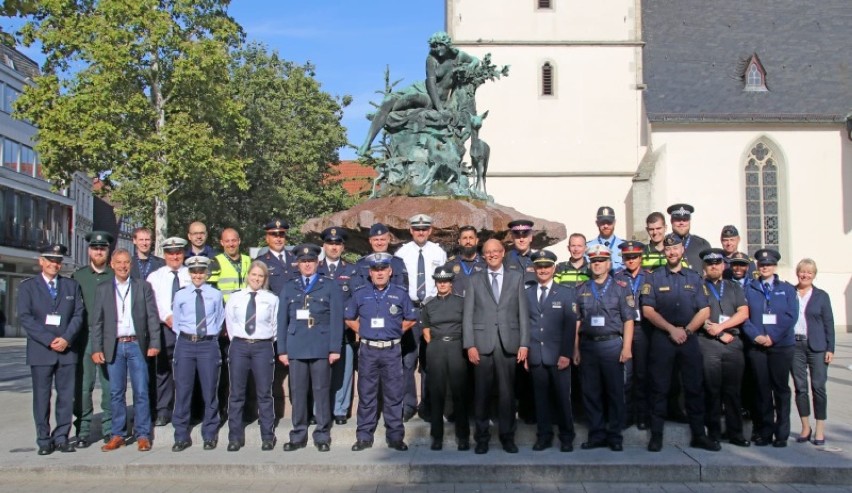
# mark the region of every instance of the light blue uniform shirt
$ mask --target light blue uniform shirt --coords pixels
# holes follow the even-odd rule
[[[625,241],[614,234],[608,239],[604,239],[599,235],[587,242],[587,249],[599,244],[608,248],[611,253],[611,260],[612,264],[611,268],[612,272],[617,272],[623,268],[623,264],[621,250],[617,247]]]
[[[177,292],[173,304],[173,330],[177,333],[185,333],[191,335],[196,335],[196,315],[195,311],[196,301],[195,284],[190,284]],[[218,335],[224,321],[224,306],[222,292],[204,283],[201,288],[205,306],[206,322],[206,335],[211,336]]]

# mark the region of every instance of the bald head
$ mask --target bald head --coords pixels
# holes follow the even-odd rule
[[[227,228],[222,231],[220,238],[220,243],[226,255],[233,259],[238,259],[240,255],[239,253],[240,239],[238,232],[232,228]]]
[[[502,264],[505,253],[505,247],[499,240],[493,239],[488,239],[483,246],[483,255],[489,268],[492,270],[498,270]]]

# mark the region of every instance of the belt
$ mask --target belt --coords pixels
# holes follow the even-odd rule
[[[216,335],[200,336],[188,334],[189,333],[179,332],[178,337],[184,340],[191,342],[196,342],[209,341],[216,340],[218,336]]]
[[[796,334],[795,337],[795,341],[799,342],[808,340],[806,335],[802,335]]]
[[[273,340],[272,338],[264,339],[253,339],[238,337],[234,336],[233,339],[242,341],[243,342],[250,344],[252,344],[264,342],[272,342]]]
[[[122,343],[126,343],[138,341],[136,336],[123,336],[121,337],[117,337],[117,342]]]
[[[612,334],[596,336],[592,336],[581,334],[581,337],[585,340],[593,342],[599,342],[611,340],[622,337],[622,334]]]
[[[361,341],[364,344],[370,347],[383,349],[392,347],[395,345],[400,343],[401,339],[396,339],[387,341],[377,340],[368,340],[362,338]]]
[[[448,342],[457,341],[461,340],[461,336],[443,336],[441,337],[435,338],[432,340],[439,340],[444,342]]]

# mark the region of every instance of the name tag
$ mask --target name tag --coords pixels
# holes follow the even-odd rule
[[[601,316],[595,316],[591,317],[591,326],[596,327],[601,327],[605,326],[605,317]]]
[[[384,318],[376,317],[378,318],[372,318],[371,321],[371,328],[378,329],[383,329],[385,326],[385,322]]]
[[[635,321],[642,321],[641,312],[639,309],[636,309],[635,312]]]
[[[762,323],[765,325],[773,325],[777,324],[777,315],[775,314],[763,314],[762,319]]]
[[[666,292],[670,291],[671,288],[668,286],[663,286],[659,288],[660,293],[661,292]]]
[[[562,303],[559,301],[554,301],[552,304],[552,308],[555,309],[561,309],[562,307]]]
[[[297,320],[308,320],[310,317],[310,311],[307,309],[298,309],[296,313],[297,317]]]
[[[730,317],[723,315],[720,314],[718,322],[720,324],[730,319]]]
[[[57,314],[48,314],[46,317],[45,321],[45,325],[58,326],[61,324],[61,315]]]

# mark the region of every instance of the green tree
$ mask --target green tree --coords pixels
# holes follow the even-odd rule
[[[232,91],[249,123],[247,135],[240,149],[241,157],[252,162],[246,168],[247,189],[236,184],[220,187],[207,176],[200,176],[193,186],[178,190],[172,198],[170,212],[171,222],[185,225],[196,219],[204,220],[211,229],[211,237],[216,237],[223,227],[235,227],[240,233],[244,247],[261,245],[263,234],[261,226],[275,216],[283,218],[290,222],[295,237],[298,226],[308,218],[353,206],[353,201],[339,183],[334,182],[331,164],[339,162],[338,149],[346,144],[345,128],[341,125],[342,109],[351,102],[348,96],[337,98],[322,91],[311,64],[301,65],[284,60],[261,44],[250,44],[234,53],[231,68]],[[214,192],[217,200],[208,200]]]
[[[0,6],[0,16],[5,17],[24,17],[33,14],[36,10],[36,0],[5,0]],[[3,26],[0,26],[0,43],[4,44],[11,47],[15,47],[15,38],[13,34],[4,30]]]
[[[201,176],[215,184],[246,187],[244,170],[247,160],[239,149],[247,123],[229,80],[230,49],[238,46],[243,36],[240,26],[226,14],[228,0],[43,0],[22,32],[25,45],[40,40],[46,59],[42,75],[20,97],[15,108],[20,116],[38,125],[37,146],[46,176],[62,188],[77,171],[101,177],[122,214],[150,224],[152,210],[158,246],[167,235],[168,199]]]

